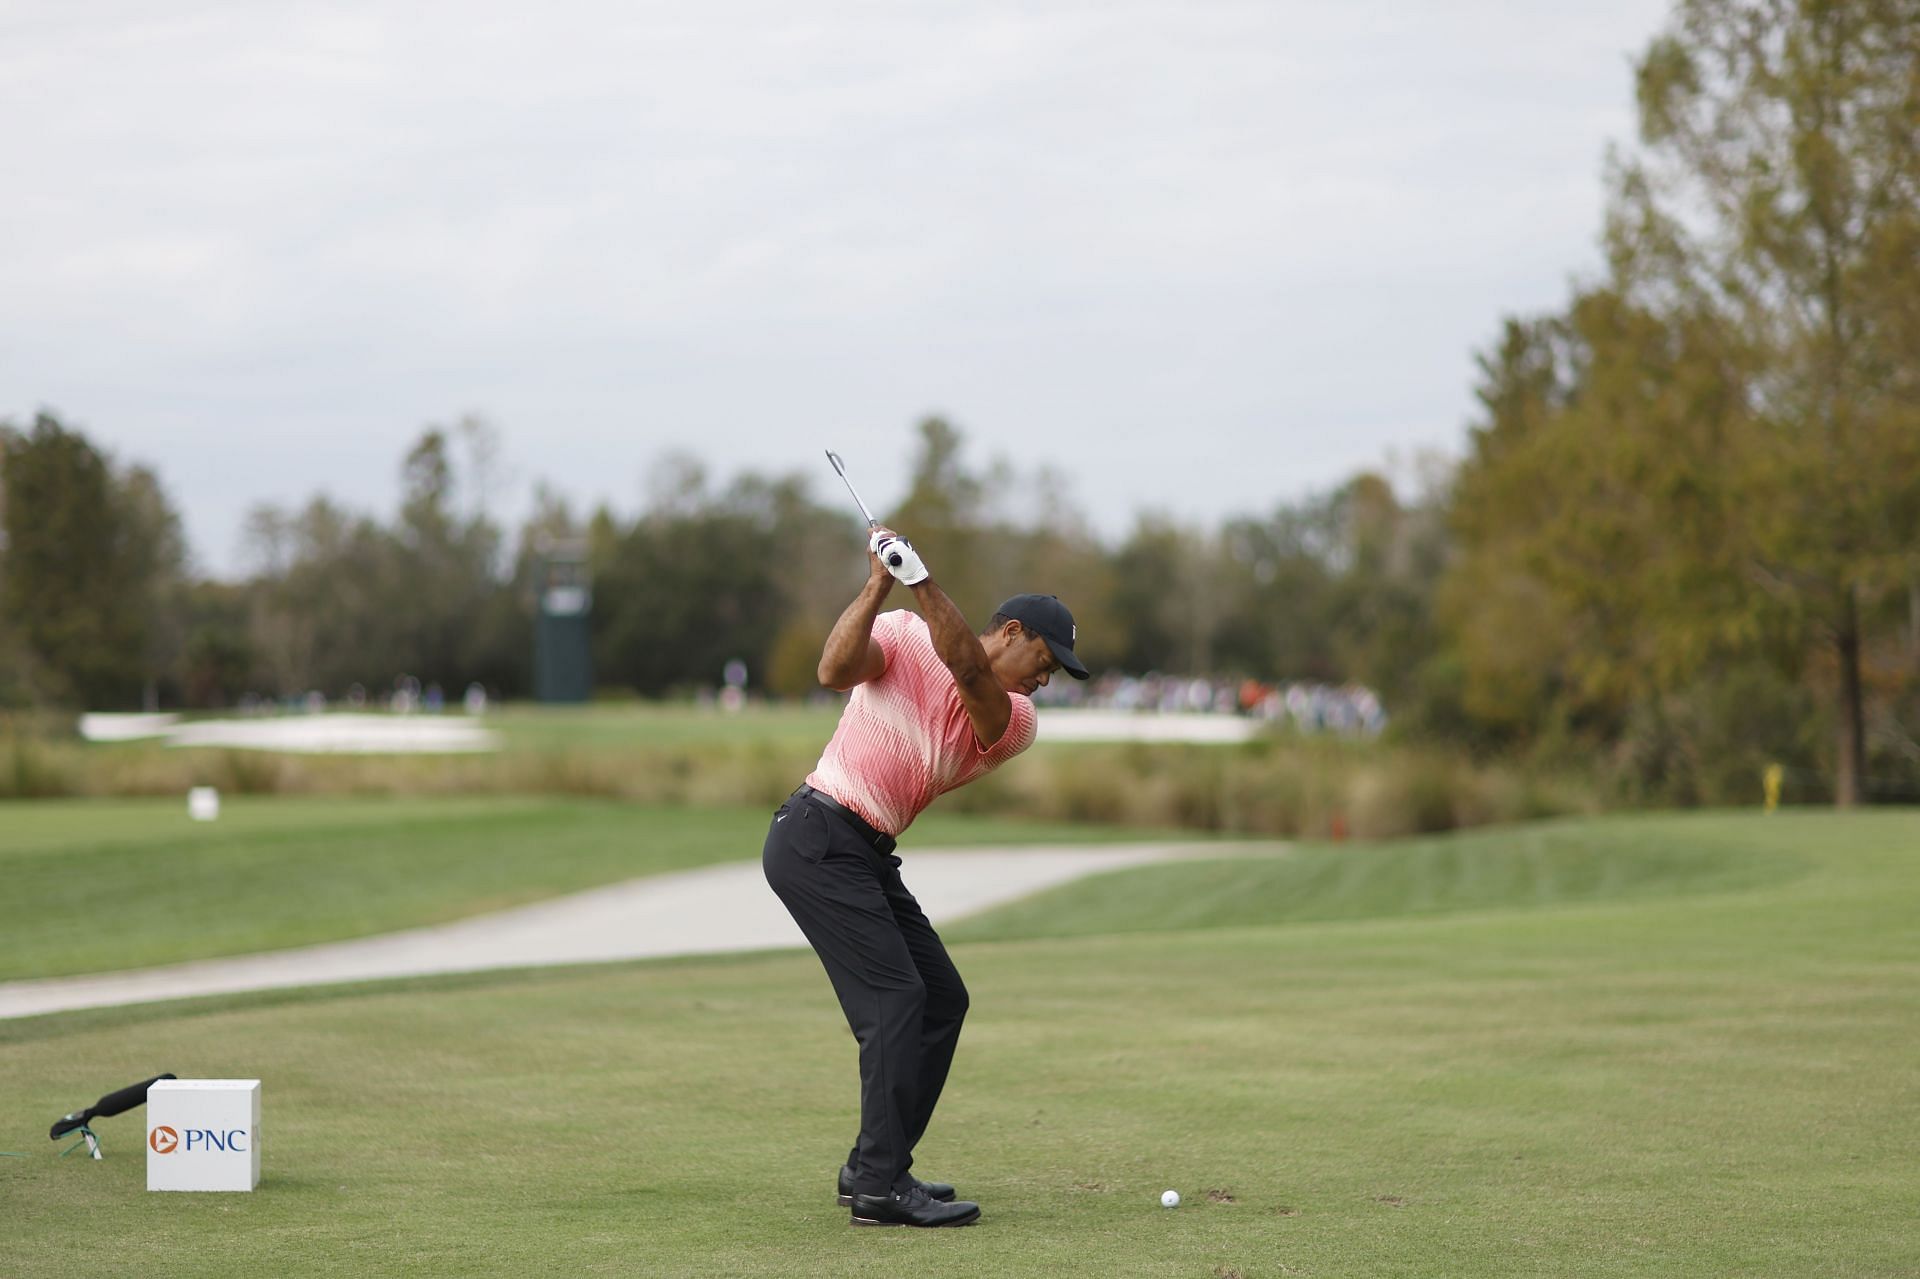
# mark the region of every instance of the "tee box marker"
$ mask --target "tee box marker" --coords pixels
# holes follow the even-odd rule
[[[259,1080],[177,1080],[156,1080],[147,1093],[147,1187],[149,1191],[252,1191],[260,1181],[260,1149],[261,1085]]]

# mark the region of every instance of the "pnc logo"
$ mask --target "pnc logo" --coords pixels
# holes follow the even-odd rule
[[[201,1152],[244,1153],[248,1151],[246,1129],[219,1130],[188,1128],[183,1133],[162,1124],[150,1132],[149,1143],[155,1154],[165,1155],[180,1152],[186,1153]]]

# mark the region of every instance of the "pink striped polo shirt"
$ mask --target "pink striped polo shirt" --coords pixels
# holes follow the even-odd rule
[[[951,672],[937,654],[925,619],[909,610],[881,613],[870,632],[887,659],[884,674],[854,688],[836,731],[806,783],[832,796],[884,832],[897,836],[938,796],[985,775],[1032,744],[1036,736],[1036,713],[1029,697],[1011,691],[1012,716],[1002,737],[992,748],[981,748]]]

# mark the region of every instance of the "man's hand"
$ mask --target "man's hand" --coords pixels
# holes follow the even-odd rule
[[[884,528],[875,528],[870,539],[870,551],[895,579],[909,587],[926,580],[930,572],[910,542],[891,530]]]

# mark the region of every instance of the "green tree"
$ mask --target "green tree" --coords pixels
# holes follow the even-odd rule
[[[908,490],[894,513],[881,519],[907,536],[923,554],[934,577],[970,620],[983,626],[987,616],[980,611],[995,604],[993,573],[983,545],[988,518],[986,506],[988,480],[967,466],[963,458],[964,440],[958,428],[939,416],[930,416],[917,424],[918,441],[911,470]]]
[[[1766,622],[1768,604],[1729,571],[1731,524],[1744,500],[1727,481],[1728,452],[1737,436],[1738,368],[1715,341],[1713,325],[1667,322],[1603,289],[1580,296],[1564,318],[1509,327],[1499,351],[1482,360],[1484,421],[1471,435],[1471,452],[1456,481],[1452,523],[1462,548],[1440,604],[1462,645],[1468,706],[1488,722],[1517,731],[1549,714],[1602,735],[1617,733],[1632,705],[1691,678],[1706,664],[1752,644]]]
[[[255,656],[249,640],[249,590],[245,584],[202,580],[189,583],[182,591],[178,625],[183,637],[176,670],[181,702],[190,708],[224,708],[255,685]]]
[[[1204,530],[1181,525],[1162,516],[1142,515],[1113,557],[1111,612],[1117,624],[1117,657],[1120,668],[1135,673],[1210,674],[1213,668],[1216,628],[1226,610],[1217,545]]]
[[[1329,625],[1329,603],[1335,571],[1329,561],[1332,544],[1330,513],[1321,502],[1281,505],[1265,518],[1244,517],[1227,520],[1221,532],[1221,562],[1215,575],[1225,579],[1227,597],[1219,606],[1213,647],[1223,670],[1265,680],[1335,680],[1341,677]],[[1119,553],[1138,564],[1144,524]],[[1161,555],[1162,573],[1179,562],[1168,545]],[[1172,617],[1184,615],[1184,605],[1176,604]],[[1172,669],[1191,669],[1182,663]]]
[[[1737,433],[1720,455],[1725,486],[1740,495],[1740,518],[1726,523],[1738,573],[1798,620],[1809,669],[1829,669],[1838,712],[1835,796],[1844,807],[1860,800],[1866,749],[1862,659],[1876,627],[1896,625],[1920,557],[1920,331],[1914,319],[1920,271],[1920,0],[1681,0],[1669,29],[1653,42],[1637,69],[1642,154],[1618,172],[1610,230],[1614,276],[1625,301],[1675,324],[1716,326],[1743,369]]]
[[[1422,668],[1437,644],[1433,621],[1435,585],[1447,552],[1442,499],[1429,493],[1414,505],[1403,504],[1386,477],[1365,471],[1330,492],[1280,506],[1264,519],[1239,518],[1226,522],[1215,576],[1225,601],[1214,628],[1217,663],[1222,671],[1263,678],[1363,682],[1400,707],[1414,700]],[[1137,554],[1140,546],[1131,543],[1121,555]],[[1187,617],[1190,608],[1181,603],[1175,614]]]
[[[501,638],[497,630],[480,626],[503,587],[499,574],[503,538],[485,511],[486,460],[492,455],[491,429],[471,416],[451,431],[429,426],[402,462],[402,504],[385,582],[399,633],[396,655],[403,668],[426,683],[435,682],[456,691],[496,661],[484,651],[488,640]],[[469,464],[463,474],[454,457],[455,440],[465,443]],[[461,488],[474,490],[463,504]]]
[[[1693,746],[1640,754],[1677,760],[1698,777],[1736,703],[1720,690],[1795,679],[1829,688],[1835,709],[1834,796],[1844,805],[1862,797],[1870,653],[1896,648],[1920,554],[1920,336],[1913,299],[1920,277],[1916,152],[1920,147],[1920,0],[1835,4],[1773,0],[1685,0],[1638,67],[1642,150],[1615,168],[1608,217],[1609,279],[1580,293],[1563,315],[1509,326],[1499,347],[1482,360],[1482,419],[1457,483],[1452,526],[1462,548],[1442,592],[1441,610],[1463,673],[1463,704],[1484,722],[1522,736],[1559,727],[1624,743],[1682,733]],[[1784,721],[1771,730],[1784,749],[1800,735]],[[1745,700],[1787,709],[1800,701],[1770,694]]]
[[[256,572],[250,584],[248,629],[244,648],[253,658],[260,689],[281,696],[296,696],[315,689],[337,696],[355,683],[376,691],[407,665],[395,663],[399,616],[407,606],[395,573],[392,538],[370,518],[352,513],[324,496],[316,496],[296,512],[262,504],[248,513],[243,538]]]
[[[1339,570],[1330,583],[1325,605],[1327,639],[1337,659],[1340,677],[1368,685],[1410,722],[1429,708],[1428,659],[1439,646],[1435,620],[1435,591],[1449,551],[1442,500],[1431,492],[1412,505],[1404,504],[1384,476],[1364,472],[1340,487],[1332,496],[1329,515],[1339,534]]]
[[[41,695],[94,707],[136,706],[155,689],[174,640],[162,614],[184,570],[184,552],[177,519],[152,473],[139,467],[121,474],[80,434],[43,412],[28,431],[0,427],[0,517],[4,522],[5,564],[0,586],[11,638]]]
[[[402,674],[442,686],[452,696],[469,681],[481,680],[506,693],[522,688],[532,624],[520,626],[512,585],[499,575],[501,536],[479,497],[462,502],[463,489],[479,488],[477,429],[471,419],[450,431],[428,426],[401,461],[402,503],[393,527],[345,509],[322,495],[295,512],[264,505],[249,513],[245,537],[254,568],[246,650],[265,689],[286,697],[314,689],[337,695],[356,683],[377,693]],[[456,442],[464,443],[470,463],[464,472],[455,453]]]
[[[113,478],[113,498],[130,579],[134,582],[134,604],[145,616],[144,699],[150,706],[181,700],[189,584],[188,553],[181,522],[166,495],[156,471],[137,465],[116,471]]]
[[[779,534],[762,482],[750,479],[717,496],[707,493],[704,473],[676,456],[655,471],[650,510],[626,527],[604,510],[596,516],[587,534],[594,584],[594,660],[597,680],[625,684],[649,696],[718,683],[725,663],[736,658],[748,663],[750,680],[757,685],[766,682],[770,655],[786,606],[779,575]]]

